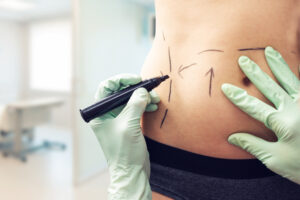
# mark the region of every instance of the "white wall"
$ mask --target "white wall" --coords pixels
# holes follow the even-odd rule
[[[101,81],[113,75],[121,73],[138,73],[150,48],[150,42],[143,37],[143,24],[146,14],[146,10],[142,7],[124,0],[76,0],[74,18],[75,16],[75,64],[76,62],[74,81],[75,86],[73,95],[74,103],[74,145],[74,177],[75,184],[80,182],[88,178],[101,171],[106,166],[104,157],[100,147],[94,135],[87,124],[80,118],[78,110],[92,103],[93,103],[94,93]]]
[[[65,100],[65,104],[62,106],[53,110],[52,124],[60,127],[69,129],[71,126],[71,108],[70,91],[66,92],[44,91],[31,90],[29,87],[29,61],[28,56],[30,56],[28,52],[29,45],[28,47],[29,36],[28,34],[30,23],[39,23],[46,22],[50,20],[65,21],[69,21],[71,25],[71,18],[67,16],[62,16],[60,17],[56,17],[48,18],[25,22],[19,22],[12,20],[0,20],[0,104],[10,103],[19,99],[23,99],[38,98],[52,96],[60,97]],[[54,77],[52,81],[56,81]]]
[[[21,71],[23,67],[26,60],[24,55],[26,40],[26,28],[24,25],[17,22],[6,20],[0,20],[0,103],[7,103],[16,99],[20,97],[21,83]]]
[[[24,68],[23,79],[22,98],[30,99],[31,98],[39,98],[53,96],[63,99],[65,103],[61,106],[53,110],[52,115],[52,124],[61,128],[70,129],[71,127],[71,99],[70,101],[71,95],[71,91],[56,91],[38,90],[30,88],[30,76],[29,69],[30,71],[29,63],[30,59],[28,59]],[[46,25],[50,23],[63,23],[70,24],[71,28],[72,20],[70,16],[57,16],[59,17],[43,18],[27,22],[27,32],[30,32],[30,25],[40,24],[44,24]],[[26,45],[27,56],[30,57],[29,50],[30,46]],[[29,42],[30,35],[25,39]],[[72,74],[66,76],[66,80]],[[52,77],[52,81],[55,81],[55,77]],[[51,58],[51,55],[48,56]],[[69,36],[72,37],[72,35]]]

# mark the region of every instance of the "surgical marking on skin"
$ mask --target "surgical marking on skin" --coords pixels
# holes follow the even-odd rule
[[[179,68],[179,72],[181,72],[186,69],[195,65],[197,65],[197,63],[194,63],[187,66],[183,67],[181,66],[183,66],[182,64]]]
[[[178,69],[178,73],[181,78],[183,78],[183,76],[181,74],[182,71],[191,67],[195,65],[197,65],[197,63],[193,63],[187,66],[183,67],[183,65],[181,65]]]
[[[164,32],[162,32],[163,39],[165,42],[165,37]]]
[[[209,73],[210,74],[210,78],[209,91],[209,95],[211,98],[212,84],[212,80],[214,77],[214,70],[211,66],[210,70],[205,74],[206,77]]]
[[[172,70],[172,62],[171,58],[170,47],[168,47],[168,51],[169,63],[170,73]]]
[[[170,80],[169,91],[168,101],[169,103],[171,98],[172,84],[172,79]]]
[[[200,54],[206,52],[225,52],[223,50],[215,49],[209,49],[202,51],[197,54]]]
[[[180,72],[182,71],[178,70],[177,72],[180,77],[183,78],[183,77]],[[183,66],[182,64],[178,69],[182,68]]]
[[[166,109],[162,120],[160,126],[161,129],[163,125],[168,112],[168,109]]]
[[[255,48],[246,48],[238,49],[238,51],[252,51],[261,50],[265,50],[265,47],[259,47]]]

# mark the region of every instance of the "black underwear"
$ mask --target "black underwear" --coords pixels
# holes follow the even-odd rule
[[[267,168],[258,159],[222,159],[205,156],[189,152],[160,143],[145,137],[148,149],[150,155],[151,169],[150,183],[152,190],[168,197],[178,200],[268,200],[300,200],[300,186],[290,181],[275,174]]]
[[[148,149],[150,155],[150,159],[151,163],[156,163],[168,167],[181,170],[203,175],[214,177],[224,178],[239,179],[247,179],[274,176],[275,174],[263,165],[259,160],[255,159],[224,159],[205,156],[197,154],[183,150],[160,143],[145,137]]]

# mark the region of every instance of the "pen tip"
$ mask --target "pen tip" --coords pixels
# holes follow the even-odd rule
[[[170,77],[167,75],[163,76],[162,75],[161,80],[164,81]]]

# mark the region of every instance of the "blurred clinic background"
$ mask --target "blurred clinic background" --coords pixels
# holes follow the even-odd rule
[[[94,94],[100,81],[116,74],[124,72],[139,73],[148,51],[150,50],[155,30],[155,22],[153,0],[0,0],[0,192],[0,199],[7,200],[41,200],[106,199],[106,192],[109,180],[105,159],[93,133],[80,117],[78,109],[93,103]]]

